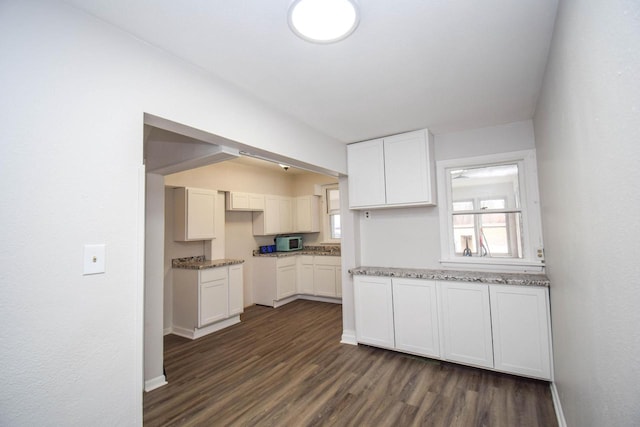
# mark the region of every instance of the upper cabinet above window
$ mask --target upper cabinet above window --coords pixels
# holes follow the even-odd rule
[[[348,145],[349,205],[351,209],[359,209],[435,205],[435,174],[433,144],[433,137],[427,129],[415,131]]]

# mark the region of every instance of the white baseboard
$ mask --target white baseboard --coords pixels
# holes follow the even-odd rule
[[[157,377],[149,380],[146,380],[145,383],[144,391],[147,392],[154,390],[167,384],[166,377],[163,375],[161,375]]]
[[[343,332],[340,343],[344,344],[357,345],[355,330],[343,330]]]
[[[559,427],[567,427],[566,419],[565,419],[555,382],[552,382],[550,386],[551,390],[552,397],[553,403],[555,409],[557,420]]]
[[[163,336],[165,336],[171,334],[173,332],[171,327],[170,327],[163,329]]]
[[[317,296],[316,296],[304,294],[300,294],[299,296],[298,294],[298,299],[302,299],[307,300],[323,302],[339,304],[342,304],[342,299],[340,298]]]
[[[237,315],[232,317],[207,326],[200,328],[195,328],[194,330],[175,326],[173,328],[172,333],[179,336],[193,340],[228,327],[236,324],[240,322],[240,317],[241,316]]]

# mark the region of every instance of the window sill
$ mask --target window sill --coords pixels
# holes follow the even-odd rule
[[[443,268],[450,269],[465,270],[482,271],[505,272],[536,273],[545,273],[545,262],[520,260],[517,261],[513,260],[484,259],[471,257],[470,259],[461,260],[457,259],[441,259],[440,262]]]

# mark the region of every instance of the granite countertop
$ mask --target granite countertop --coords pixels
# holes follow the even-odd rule
[[[503,273],[448,270],[417,269],[413,268],[401,268],[371,267],[363,266],[348,270],[353,275],[361,275],[387,277],[414,278],[434,280],[455,281],[527,286],[538,286],[549,287],[550,283],[549,279],[543,274],[519,273]]]
[[[260,253],[259,250],[253,250],[253,257],[284,257],[300,255],[332,256],[341,256],[341,250],[340,246],[334,245],[322,245],[320,246],[304,246],[302,250],[292,251],[288,252],[284,252]]]
[[[206,260],[204,256],[194,256],[196,257],[191,257],[172,259],[172,268],[198,270],[215,268],[243,263],[246,261],[239,259],[226,259]]]

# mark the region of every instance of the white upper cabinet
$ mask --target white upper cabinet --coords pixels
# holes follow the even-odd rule
[[[373,206],[380,206],[386,204],[385,176],[384,153],[383,139],[374,140],[347,145],[348,161],[349,202],[351,208]]]
[[[435,205],[435,173],[433,143],[433,136],[425,129],[348,145],[349,203],[352,209],[431,205]]]
[[[295,198],[295,217],[294,226],[295,232],[320,232],[319,206],[319,196],[301,196]]]
[[[260,211],[264,210],[265,199],[263,194],[258,194],[239,192],[226,192],[226,210],[231,211]]]
[[[174,241],[210,240],[215,238],[215,210],[217,195],[217,191],[204,189],[192,188],[176,188],[174,191]]]

